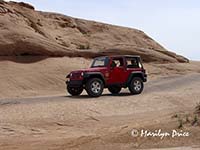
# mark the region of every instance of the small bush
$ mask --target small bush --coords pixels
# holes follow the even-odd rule
[[[198,105],[195,107],[195,113],[199,115],[200,115],[200,102],[196,104]]]
[[[192,126],[198,125],[198,116],[196,115],[195,114],[194,119],[192,122]]]
[[[186,118],[186,123],[190,123],[189,115],[187,113]]]
[[[90,49],[90,45],[89,44],[85,45],[82,45],[82,44],[78,46],[78,49]]]
[[[200,126],[200,104],[199,102],[195,108],[195,111],[192,113],[177,113],[172,116],[172,118],[173,118],[177,119],[178,123],[178,128],[180,128],[178,129],[183,128],[184,125]]]
[[[179,121],[179,125],[178,127],[180,130],[183,126],[183,120],[179,118],[178,123]]]

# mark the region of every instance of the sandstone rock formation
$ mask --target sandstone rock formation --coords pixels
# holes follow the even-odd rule
[[[25,3],[8,2],[0,1],[0,56],[37,56],[58,57],[62,56],[91,58],[97,56],[115,54],[126,54],[141,55],[145,62],[158,62],[162,63],[173,62],[188,62],[188,59],[167,50],[143,32],[139,30],[130,28],[116,26],[97,22],[74,18],[60,14],[35,11],[34,7]]]

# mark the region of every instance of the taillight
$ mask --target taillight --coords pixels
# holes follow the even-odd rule
[[[141,71],[145,74],[146,74],[146,70],[144,69]]]

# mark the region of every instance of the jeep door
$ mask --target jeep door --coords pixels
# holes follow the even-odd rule
[[[109,72],[110,76],[109,74],[108,84],[121,84],[125,82],[126,80],[125,76],[124,75],[126,70],[125,67],[125,61],[123,57],[113,57],[115,58],[111,58],[110,63],[110,74]]]

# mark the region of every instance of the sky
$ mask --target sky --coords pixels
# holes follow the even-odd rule
[[[143,31],[167,49],[181,55],[185,56],[190,59],[195,60],[200,60],[200,0],[58,0],[54,1],[48,0],[22,0],[31,4],[38,10],[61,13],[69,16],[91,20],[128,27],[139,29]]]

